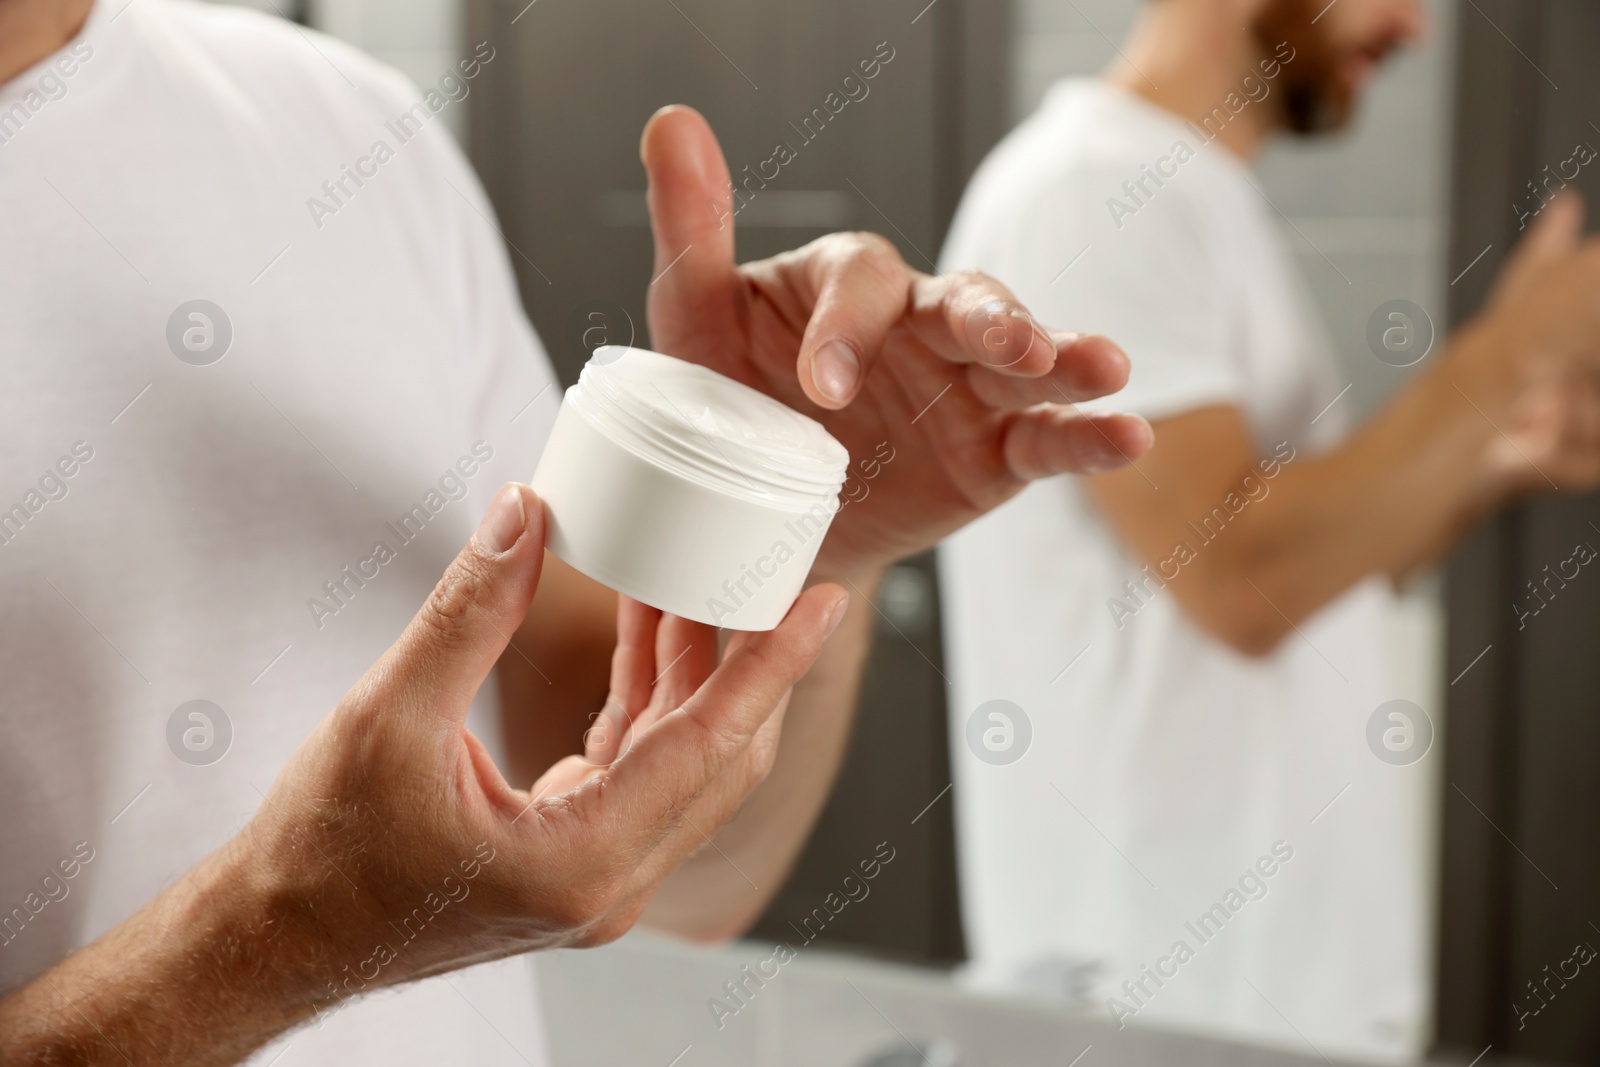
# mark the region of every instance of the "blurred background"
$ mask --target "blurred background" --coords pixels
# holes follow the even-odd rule
[[[814,138],[737,219],[740,259],[760,258],[842,227],[879,231],[915,266],[930,271],[967,178],[989,148],[1062,76],[1102,70],[1134,18],[1139,0],[439,0],[260,0],[257,6],[349,40],[427,86],[482,40],[499,55],[446,118],[476,164],[498,211],[530,316],[566,382],[600,342],[649,343],[642,307],[652,256],[636,140],[648,114],[670,101],[692,104],[713,122],[735,175],[764,159],[856,64],[884,43],[894,52],[869,94]],[[1098,1022],[968,998],[942,977],[964,954],[954,862],[947,719],[971,710],[947,708],[935,570],[926,558],[900,567],[882,589],[880,632],[853,747],[838,788],[795,875],[747,944],[704,952],[637,935],[601,952],[557,952],[540,972],[559,1063],[746,1064],[883,1062],[954,1064],[971,1047],[993,1063],[1299,1062],[1324,1061],[1285,1027],[1281,1056],[1154,1034],[1119,1034]],[[1600,750],[1593,698],[1599,669],[1588,642],[1600,622],[1600,588],[1581,589],[1551,607],[1566,620],[1533,645],[1511,626],[1516,578],[1565,553],[1558,531],[1595,516],[1591,501],[1566,498],[1515,511],[1474,534],[1444,571],[1414,582],[1391,640],[1445,740],[1423,766],[1433,777],[1437,1056],[1466,1064],[1485,1054],[1554,1063],[1600,1063],[1600,981],[1566,991],[1536,1031],[1520,1032],[1506,1007],[1591,918],[1600,878],[1600,803],[1589,754]],[[1369,315],[1387,300],[1413,300],[1442,327],[1476,309],[1515,236],[1510,205],[1546,161],[1567,157],[1572,133],[1600,114],[1600,5],[1574,0],[1433,0],[1434,35],[1386,65],[1348,134],[1272,148],[1258,172],[1344,362],[1351,416],[1368,413],[1414,373],[1374,360],[1364,338]],[[873,898],[849,909],[736,1019],[719,1028],[704,1008],[707,995],[790,932],[853,864],[887,839],[897,852]],[[1560,859],[1559,891],[1528,869],[1517,851]]]

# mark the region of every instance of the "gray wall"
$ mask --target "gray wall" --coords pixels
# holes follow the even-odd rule
[[[416,84],[426,86],[434,83],[472,48],[462,42],[463,4],[458,0],[301,0],[307,23],[351,43],[406,74]],[[451,131],[460,139],[465,133],[465,109],[453,106],[442,113]],[[252,0],[252,6],[283,5],[286,0]]]

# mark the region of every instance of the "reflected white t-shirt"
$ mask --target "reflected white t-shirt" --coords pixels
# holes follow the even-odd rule
[[[952,720],[961,875],[973,981],[990,988],[1074,1003],[1106,1018],[1178,1027],[1338,1055],[1399,1059],[1425,1045],[1428,1002],[1424,764],[1395,767],[1376,758],[1365,740],[1368,717],[1395,693],[1384,646],[1392,595],[1377,579],[1363,583],[1299,626],[1270,657],[1250,661],[1198,630],[1166,590],[1130,599],[1123,584],[1142,570],[1072,478],[1041,482],[952,538],[941,551],[947,642],[953,666]],[[1264,458],[1286,443],[1300,461],[1339,438],[1339,408],[1317,417],[1343,388],[1269,207],[1240,160],[1164,111],[1100,81],[1068,80],[982,164],[959,209],[941,266],[983,269],[1007,283],[1041,320],[1060,328],[1106,333],[1126,348],[1134,368],[1126,391],[1101,404],[1154,418],[1221,403],[1241,408]],[[968,718],[988,700],[1010,700],[1026,715],[1033,735],[1025,756],[1007,765],[980,759],[968,741]],[[1202,942],[1190,926],[1219,901],[1229,908],[1225,929]],[[1264,857],[1273,872],[1228,895]],[[1145,964],[1172,973],[1160,982],[1142,976]]]
[[[287,756],[404,627],[503,480],[529,478],[559,400],[549,365],[525,317],[482,189],[433,109],[413,113],[403,142],[389,126],[423,97],[399,76],[336,41],[248,11],[172,0],[103,0],[70,47],[0,87],[0,603],[0,811],[0,993],[17,987],[121,921],[230,836],[251,816]],[[251,1060],[283,1067],[463,1063],[515,1067],[546,1062],[530,960],[518,957],[351,1002],[318,1024],[291,1033]],[[491,747],[498,744],[493,699],[485,698],[474,723]],[[195,699],[220,707],[204,721],[173,713]],[[313,214],[312,197],[338,210]]]

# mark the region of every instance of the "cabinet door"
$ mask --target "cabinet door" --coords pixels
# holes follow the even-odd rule
[[[735,221],[740,259],[761,258],[838,229],[872,229],[893,240],[910,264],[931,272],[946,225],[970,171],[1003,130],[1006,4],[1000,0],[594,0],[470,0],[468,40],[491,40],[500,54],[475,83],[469,145],[511,246],[525,304],[564,381],[571,381],[597,342],[650,344],[642,310],[653,263],[637,138],[649,114],[667,103],[688,103],[704,113],[718,133],[744,203]],[[903,864],[892,902],[838,924],[826,936],[837,944],[876,947],[913,959],[951,959],[960,954],[948,796],[913,825],[910,820],[948,784],[943,680],[932,569],[923,559],[899,573],[889,590],[854,742],[838,787],[797,870],[759,931],[775,938],[837,888],[840,877],[889,839]],[[878,60],[876,77],[861,78],[861,63]]]
[[[1578,945],[1600,944],[1600,773],[1600,563],[1572,563],[1578,544],[1600,550],[1600,497],[1549,496],[1503,515],[1470,537],[1450,565],[1448,586],[1450,687],[1447,724],[1438,1011],[1440,1044],[1471,1057],[1486,1048],[1545,1062],[1600,1063],[1600,961],[1581,966],[1571,961]],[[1452,287],[1452,318],[1459,323],[1480,306],[1529,214],[1563,181],[1581,189],[1590,205],[1600,204],[1600,160],[1578,165],[1574,157],[1600,148],[1600,6],[1575,0],[1475,0],[1460,13],[1451,263],[1459,270],[1488,250]]]

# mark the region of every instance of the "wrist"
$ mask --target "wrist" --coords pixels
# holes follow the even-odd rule
[[[373,916],[383,914],[383,907],[356,884],[367,885],[359,858],[345,856],[327,834],[319,832],[320,818],[293,816],[270,798],[247,828],[207,859],[208,870],[199,869],[190,905],[204,913],[214,908],[219,918],[212,926],[218,936],[241,946],[235,958],[217,960],[218,967],[246,966],[253,977],[249,996],[259,1001],[259,1023],[280,1028],[337,1012],[358,995],[409,978],[408,968],[397,965],[358,975],[373,953],[373,942],[393,932],[385,929],[375,935]]]
[[[1511,357],[1511,344],[1497,317],[1486,313],[1471,319],[1450,337],[1434,377],[1443,377],[1442,389],[1468,397],[1483,415],[1497,422],[1508,416],[1523,385],[1521,378],[1524,361]]]
[[[196,1067],[237,1063],[278,1034],[313,1014],[303,988],[279,962],[288,932],[274,926],[273,896],[258,867],[241,854],[235,840],[205,859],[138,912],[0,1003],[0,1062],[24,1064],[122,1064],[130,1060]]]
[[[1418,429],[1431,436],[1453,456],[1468,517],[1485,514],[1528,487],[1530,476],[1537,477],[1509,438],[1525,386],[1520,359],[1513,358],[1508,341],[1496,321],[1481,315],[1453,335],[1438,365],[1423,380],[1422,399],[1423,409],[1416,421]]]
[[[177,940],[161,961],[172,965],[158,987],[166,992],[162,1013],[223,1039],[219,1043],[240,1059],[278,1034],[312,1016],[319,999],[311,961],[326,952],[311,926],[316,921],[310,896],[250,845],[248,830],[211,854],[155,902],[154,925]]]

